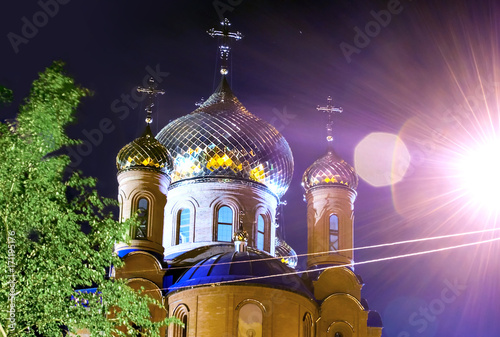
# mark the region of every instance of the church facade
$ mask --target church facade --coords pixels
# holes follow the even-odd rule
[[[270,124],[250,113],[233,93],[226,79],[227,68],[222,61],[220,85],[211,96],[194,111],[169,123],[154,137],[150,128],[152,103],[148,108],[145,130],[142,136],[123,147],[117,157],[120,212],[120,219],[126,219],[137,213],[141,225],[131,229],[131,244],[118,244],[115,249],[125,262],[125,266],[114,273],[117,278],[125,278],[134,289],[144,288],[167,307],[168,313],[158,310],[152,312],[152,319],[161,319],[166,314],[179,318],[186,326],[171,326],[163,332],[165,336],[176,337],[193,336],[312,337],[380,337],[383,331],[380,316],[369,309],[366,301],[361,297],[362,279],[353,272],[353,216],[358,178],[353,168],[338,156],[331,145],[331,123],[329,123],[328,147],[326,154],[313,163],[305,172],[302,181],[306,199],[308,243],[307,270],[297,271],[297,254],[280,236],[276,220],[281,198],[290,185],[294,166],[292,152],[285,138]],[[236,38],[223,23],[223,31],[210,31],[223,37],[220,49],[223,57],[228,37]],[[149,88],[142,88],[151,98],[159,92],[152,81]],[[323,109],[330,117],[336,110],[330,102]]]

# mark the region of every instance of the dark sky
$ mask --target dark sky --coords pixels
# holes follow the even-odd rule
[[[67,130],[72,137],[87,140],[91,134],[97,137],[90,148],[73,157],[75,167],[99,179],[99,189],[104,196],[115,197],[117,189],[115,159],[120,148],[141,134],[144,123],[143,103],[126,114],[121,96],[130,94],[148,73],[146,69],[159,69],[165,95],[158,99],[152,129],[157,132],[170,121],[196,109],[194,103],[210,95],[218,81],[217,62],[217,41],[205,33],[211,27],[219,28],[220,14],[231,19],[233,29],[242,32],[245,37],[233,45],[229,80],[237,97],[254,114],[274,124],[288,140],[294,155],[295,170],[291,187],[285,196],[284,221],[287,242],[300,254],[306,252],[306,207],[302,200],[301,177],[306,168],[325,152],[325,117],[314,108],[330,95],[345,111],[335,118],[335,150],[353,165],[355,149],[362,139],[374,132],[398,135],[410,152],[409,168],[405,171],[404,161],[394,154],[393,174],[404,178],[392,186],[374,187],[361,178],[355,208],[355,247],[498,228],[498,214],[475,203],[460,189],[464,181],[489,186],[480,180],[488,174],[487,165],[478,159],[472,174],[464,176],[457,173],[456,158],[499,134],[498,83],[500,6],[493,1],[388,1],[269,1],[253,0],[181,1],[123,1],[71,0],[54,7],[54,0],[12,2],[0,12],[0,83],[14,90],[15,103],[0,112],[0,119],[13,118],[33,79],[54,60],[65,60],[68,72],[82,85],[93,90],[94,96],[84,100],[78,111],[78,121]],[[500,336],[500,268],[498,264],[499,241],[399,259],[358,265],[356,270],[365,280],[364,294],[372,308],[380,312],[385,325],[384,336],[396,337],[423,336]],[[360,251],[355,253],[357,262],[481,241],[498,237],[498,231]],[[385,144],[371,141],[370,161],[362,165],[373,172],[384,159],[378,152]],[[107,133],[97,136],[101,123],[108,123]],[[39,26],[33,31],[27,27],[35,22]],[[52,15],[40,14],[44,6]],[[498,208],[498,194],[492,196]]]

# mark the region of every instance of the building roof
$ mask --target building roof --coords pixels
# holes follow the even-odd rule
[[[291,150],[286,140],[272,125],[250,113],[239,101],[232,92],[224,75],[220,84],[212,95],[196,110],[171,122],[158,133],[157,138],[171,153],[173,160],[172,183],[187,179],[205,177],[236,178],[260,183],[264,185],[279,198],[286,192],[292,179],[293,169],[293,158]]]
[[[123,147],[119,152],[116,159],[116,164],[119,171],[123,171],[131,169],[153,169],[168,174],[172,167],[172,162],[167,148],[153,137],[149,124],[147,124],[145,130],[141,136]]]
[[[279,260],[263,252],[256,250],[250,249],[245,252],[220,252],[207,257],[190,267],[179,279],[176,283],[169,287],[169,291],[174,291],[192,287],[216,284],[220,284],[230,281],[229,285],[247,285],[252,284],[261,285],[278,288],[295,292],[302,294],[310,298],[314,298],[311,292],[301,278],[297,275],[295,271]],[[282,276],[268,277],[268,276],[284,274],[291,273],[290,275]]]
[[[316,186],[332,186],[336,185],[345,186],[355,190],[358,184],[358,176],[353,167],[346,162],[336,154],[334,150],[330,149],[326,154],[314,162],[303,174],[302,183],[303,187],[307,190]]]

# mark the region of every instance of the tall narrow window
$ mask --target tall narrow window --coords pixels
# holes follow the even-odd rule
[[[242,306],[239,312],[238,323],[238,337],[262,337],[262,325],[263,315],[261,310],[259,306],[253,303],[249,303]]]
[[[182,323],[184,324],[184,328],[182,330],[182,337],[187,337],[187,314],[185,314],[182,318]]]
[[[173,311],[172,316],[175,317],[181,321],[184,325],[184,327],[178,324],[173,324],[169,327],[171,327],[173,331],[172,337],[185,337],[189,334],[187,334],[188,328],[188,317],[189,311],[188,307],[184,304],[181,304]]]
[[[264,217],[261,215],[258,216],[257,227],[257,249],[262,250],[264,250],[265,229],[265,226]]]
[[[138,215],[139,225],[136,229],[134,238],[137,239],[143,239],[147,238],[148,213],[148,200],[144,198],[140,198],[138,202],[138,206],[137,211]]]
[[[303,321],[303,337],[311,337],[312,335],[312,319],[310,313],[306,313],[304,316]]]
[[[178,219],[177,234],[178,232],[177,244],[180,244],[190,242],[190,226],[191,228],[190,219],[190,210],[188,209],[183,209],[179,211],[178,215]]]
[[[339,248],[339,233],[338,216],[334,214],[330,216],[329,221],[329,250],[332,251],[337,251]]]
[[[185,337],[187,336],[188,322],[188,313],[184,310],[179,310],[178,312],[174,313],[174,316],[180,320],[184,325],[184,327],[180,326],[181,325],[175,324],[173,326],[173,336],[176,337]]]
[[[223,206],[219,208],[218,212],[217,237],[217,241],[231,242],[232,238],[233,217],[233,213],[231,209],[227,206]]]

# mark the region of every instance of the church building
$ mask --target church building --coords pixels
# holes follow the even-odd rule
[[[152,312],[152,319],[161,319],[165,314],[179,318],[186,326],[172,325],[162,333],[170,337],[291,337],[381,337],[382,323],[378,312],[369,310],[367,302],[361,296],[362,280],[353,270],[353,221],[358,177],[353,168],[336,154],[332,145],[332,115],[342,110],[333,106],[330,97],[326,106],[317,108],[329,116],[326,152],[304,171],[302,180],[307,210],[307,270],[297,270],[297,254],[283,239],[277,229],[277,216],[283,196],[291,183],[294,166],[292,150],[286,140],[272,125],[249,112],[233,93],[227,80],[228,69],[229,41],[241,39],[241,33],[230,32],[229,21],[224,20],[221,30],[208,30],[209,34],[220,39],[221,69],[220,83],[215,92],[194,111],[169,123],[155,136],[148,125],[152,122],[153,98],[160,92],[151,78],[149,88],[138,88],[150,97],[143,135],[121,148],[117,156],[120,214],[122,220],[138,214],[141,226],[131,229],[131,244],[117,243],[116,250],[125,262],[124,267],[115,271],[116,278],[125,278],[135,290],[143,287],[166,307],[169,313],[158,310]]]

